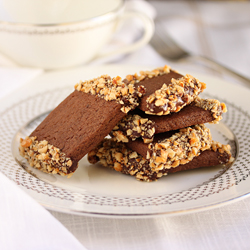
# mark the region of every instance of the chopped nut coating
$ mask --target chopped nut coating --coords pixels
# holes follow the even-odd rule
[[[59,174],[65,176],[70,174],[73,172],[69,172],[69,169],[72,165],[72,161],[70,158],[66,157],[64,153],[57,148],[52,145],[48,144],[48,142],[44,140],[45,141],[40,141],[36,140],[36,137],[27,137],[24,139],[20,138],[20,145],[19,149],[20,155],[24,157],[28,161],[31,166],[40,170],[47,173],[55,174]]]
[[[140,85],[136,90],[134,84],[124,82],[120,76],[113,78],[107,75],[103,75],[97,78],[76,84],[75,87],[76,90],[91,94],[96,95],[106,100],[106,101],[110,101],[114,100],[122,105],[121,112],[127,113],[134,108],[139,105],[139,98],[145,93],[145,89]]]
[[[184,164],[189,164],[189,162],[185,160],[175,161],[172,167],[167,164],[168,163],[163,163],[155,167],[155,165],[141,156],[125,146],[125,144],[116,142],[110,139],[106,139],[96,147],[96,148],[89,152],[88,157],[89,162],[93,164],[97,163],[99,161],[104,166],[115,170],[128,175],[135,176],[137,180],[145,181],[149,182],[154,181],[166,175],[170,172],[180,171],[182,169],[187,169]],[[230,163],[234,160],[229,150],[230,146],[228,145],[223,145],[213,142],[212,145],[214,152],[219,152],[219,157],[225,153],[226,153],[226,157],[223,158],[222,164],[226,164]],[[118,153],[121,157],[118,159],[114,156]],[[183,167],[180,166],[182,163]],[[210,149],[207,150],[210,151]]]
[[[199,97],[196,97],[193,103],[196,106],[202,108],[206,110],[209,110],[212,114],[214,118],[214,120],[210,123],[218,123],[222,118],[222,113],[228,112],[225,104],[224,103],[220,103],[218,100],[212,99],[203,99]]]

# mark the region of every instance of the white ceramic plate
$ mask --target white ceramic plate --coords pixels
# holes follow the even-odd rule
[[[204,97],[215,98],[227,104],[228,111],[224,116],[223,122],[218,125],[209,125],[212,131],[213,138],[225,144],[230,144],[236,159],[233,165],[229,167],[217,166],[172,174],[162,178],[158,182],[146,183],[137,181],[134,177],[124,175],[109,169],[105,168],[98,164],[92,165],[87,162],[86,157],[81,160],[78,169],[71,178],[45,174],[28,166],[26,162],[19,156],[18,149],[19,139],[29,134],[53,108],[65,98],[73,89],[74,84],[80,80],[84,80],[107,73],[113,76],[118,75],[124,76],[129,73],[137,72],[146,67],[110,66],[82,68],[60,72],[45,73],[12,94],[10,98],[0,101],[0,105],[6,109],[0,113],[0,171],[6,175],[42,205],[49,209],[65,212],[85,215],[113,217],[145,217],[190,212],[214,207],[247,195],[250,191],[249,175],[250,171],[250,154],[249,150],[250,140],[250,108],[247,104],[248,90],[231,84],[215,78],[199,75],[199,79],[207,83],[207,90],[205,90]]]

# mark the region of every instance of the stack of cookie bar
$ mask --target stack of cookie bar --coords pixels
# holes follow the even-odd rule
[[[113,78],[105,75],[75,85],[75,90],[47,116],[43,122],[28,136],[20,141],[20,154],[25,157],[31,166],[47,173],[56,174],[70,177],[78,167],[78,163],[88,152],[88,160],[92,163],[100,162],[104,166],[112,168],[123,173],[133,175],[139,180],[152,181],[157,179],[166,174],[183,170],[228,163],[232,161],[229,145],[223,145],[213,141],[209,130],[204,124],[208,122],[217,123],[221,118],[222,113],[226,111],[225,105],[216,100],[202,99],[198,96],[206,87],[204,83],[189,75],[183,76],[166,66],[152,71],[142,72],[138,75],[129,75],[124,79],[118,76]],[[109,134],[111,135],[111,139],[104,139]]]
[[[95,163],[100,161],[102,165],[112,168],[123,173],[133,175],[139,180],[150,181],[156,180],[166,174],[189,169],[225,164],[232,161],[229,145],[223,145],[213,141],[210,131],[204,124],[208,122],[213,123],[218,123],[226,109],[226,105],[214,99],[202,99],[198,95],[205,89],[206,85],[190,75],[183,76],[166,66],[152,71],[142,72],[138,75],[127,75],[126,80],[136,86],[143,86],[146,91],[145,95],[141,98],[140,103],[138,108],[128,113],[113,129],[110,134],[113,139],[106,139],[88,154],[88,158],[91,163]]]
[[[112,78],[106,74],[97,78],[86,81],[75,85],[75,91],[72,93],[53,110],[31,134],[24,139],[20,138],[20,145],[19,149],[20,153],[28,162],[31,166],[40,170],[46,173],[57,174],[70,177],[78,167],[78,162],[91,150],[107,136],[115,125],[131,110],[139,105],[139,98],[145,93],[144,88],[140,86],[136,88],[134,84],[128,83],[125,84],[119,76]]]

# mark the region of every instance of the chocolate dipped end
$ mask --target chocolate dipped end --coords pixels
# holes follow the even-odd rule
[[[145,87],[146,91],[145,95],[142,98],[139,107],[142,111],[149,111],[148,105],[147,102],[147,98],[158,90],[162,88],[163,84],[165,84],[168,86],[170,83],[171,85],[171,80],[172,78],[177,79],[182,77],[184,76],[174,71],[170,70],[170,72],[166,74],[166,73],[161,75],[155,76],[151,78],[148,77],[141,81],[137,83],[135,83],[135,86],[137,86],[141,85]],[[163,110],[162,109],[157,107],[153,104],[149,107],[152,108],[155,110],[155,114]]]
[[[62,170],[63,166],[60,166],[60,161],[56,162],[58,156],[52,157],[53,153],[49,152],[50,151],[45,152],[44,159],[40,155],[41,163],[36,162],[34,166],[46,172],[55,173],[54,169],[60,173],[70,174],[76,170],[79,160],[99,143],[125,115],[121,110],[122,105],[114,101],[105,101],[103,98],[82,92],[76,90],[65,99],[59,106],[55,108],[35,130],[31,133],[30,137],[34,137],[39,142],[44,141],[61,152],[67,158],[71,160],[72,164],[65,169]],[[37,150],[35,154],[39,155]]]

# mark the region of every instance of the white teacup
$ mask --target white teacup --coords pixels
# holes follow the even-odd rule
[[[153,21],[148,17],[139,12],[128,12],[124,11],[124,0],[37,0],[33,1],[27,0],[0,0],[0,17],[2,21],[0,21],[0,52],[7,56],[20,65],[32,67],[39,67],[47,69],[54,69],[75,66],[88,62],[93,59],[131,52],[146,44],[152,36],[154,29]],[[133,43],[105,54],[100,54],[101,49],[109,42],[117,27],[121,22],[135,17],[141,20],[143,24],[144,32],[141,38]]]

